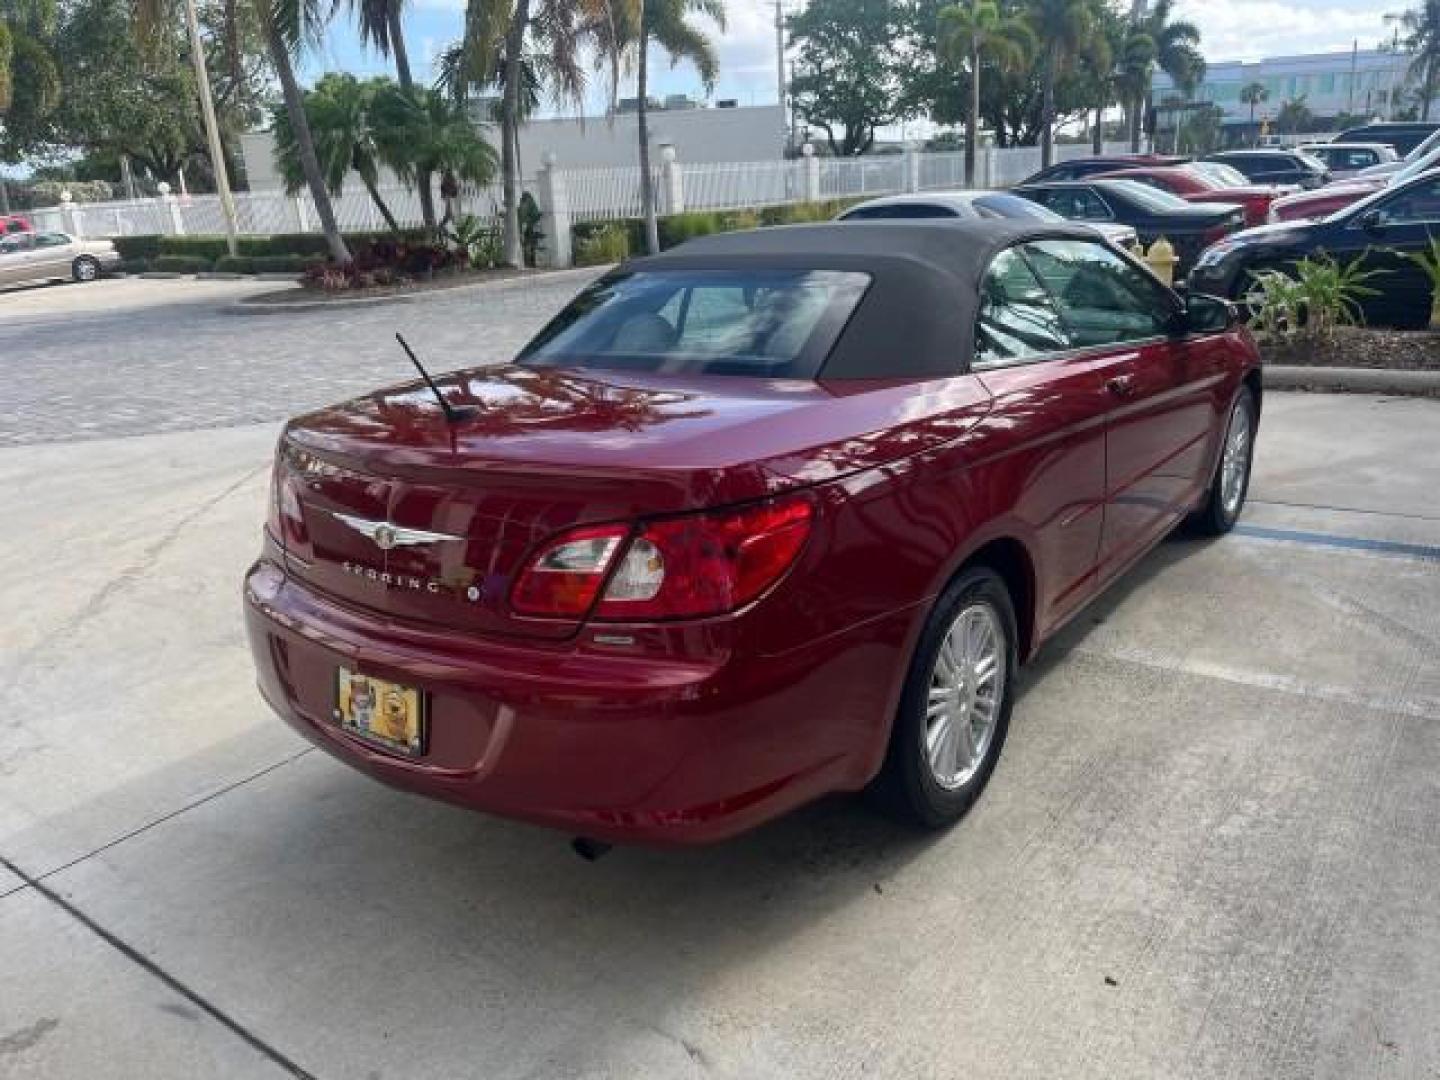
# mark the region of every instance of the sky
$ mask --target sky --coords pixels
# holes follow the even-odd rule
[[[1267,56],[1349,49],[1357,39],[1362,48],[1372,47],[1394,31],[1384,21],[1384,13],[1405,7],[1405,0],[1218,0],[1179,0],[1181,15],[1201,27],[1205,55],[1210,61],[1258,59]],[[773,0],[727,0],[728,22],[726,33],[717,36],[722,72],[713,97],[738,99],[741,104],[764,104],[776,101],[776,62]],[[435,56],[462,32],[464,0],[412,0],[405,26],[416,76],[430,71]],[[363,49],[343,18],[334,25],[321,52],[307,59],[304,72],[311,78],[326,70],[347,70],[360,74],[389,74],[392,68],[385,60]],[[687,66],[672,70],[662,61],[652,64],[652,94],[685,93],[702,97],[698,76]],[[589,109],[603,110],[602,78],[598,76]],[[804,0],[784,0],[789,11]]]

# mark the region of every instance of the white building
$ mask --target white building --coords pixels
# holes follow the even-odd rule
[[[650,141],[657,165],[661,148],[672,145],[679,160],[686,163],[774,161],[784,156],[786,115],[781,105],[751,107],[658,109],[649,114]],[[637,117],[632,113],[618,113],[612,117],[537,119],[523,126],[520,132],[520,162],[522,176],[532,178],[550,152],[559,165],[570,170],[637,165]],[[250,191],[274,190],[283,186],[274,164],[273,139],[268,131],[242,135],[241,144]],[[484,127],[487,139],[496,140],[496,127]]]

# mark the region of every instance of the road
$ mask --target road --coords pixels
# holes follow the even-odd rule
[[[1267,400],[1251,502],[1239,531],[1217,542],[1172,539],[1069,628],[1024,673],[1008,745],[983,801],[955,830],[925,837],[899,830],[853,799],[831,799],[728,845],[677,854],[620,848],[595,865],[574,858],[561,836],[392,792],[311,750],[269,714],[255,693],[239,618],[239,580],[256,547],[277,418],[398,373],[384,336],[397,325],[426,350],[453,358],[518,340],[578,284],[571,279],[331,314],[235,314],[240,287],[148,282],[0,295],[0,484],[12,511],[0,562],[0,1074],[6,1077],[663,1078],[1416,1078],[1440,1075],[1440,586],[1440,401],[1272,393]]]

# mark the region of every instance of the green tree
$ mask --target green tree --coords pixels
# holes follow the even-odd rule
[[[403,15],[407,0],[345,0],[358,28],[362,44],[371,47],[383,57],[393,57],[400,88],[408,92],[415,88],[403,27]],[[433,230],[437,225],[434,207],[431,174],[419,173],[416,178],[416,187],[425,226]]]
[[[1256,111],[1258,106],[1268,100],[1269,94],[1267,87],[1259,81],[1254,81],[1241,88],[1239,99],[1241,103],[1249,106],[1249,121],[1251,129],[1255,130]]]
[[[1115,10],[1103,0],[1092,0],[1090,32],[1079,54],[1079,74],[1087,100],[1093,106],[1093,122],[1091,126],[1092,152],[1098,156],[1104,151],[1104,113],[1115,100],[1118,81],[1116,58],[1123,53],[1125,27]]]
[[[1156,56],[1155,40],[1142,28],[1132,25],[1126,29],[1118,64],[1117,89],[1125,109],[1126,122],[1131,152],[1139,153],[1145,108],[1153,78]]]
[[[1277,114],[1276,125],[1278,132],[1282,133],[1288,131],[1293,134],[1298,134],[1313,125],[1314,115],[1308,106],[1306,95],[1301,95],[1294,99],[1283,103]]]
[[[1052,164],[1054,138],[1057,116],[1056,84],[1063,72],[1072,64],[1086,46],[1093,31],[1092,9],[1088,0],[1029,0],[1027,11],[1035,35],[1042,43],[1040,51],[1043,94],[1041,124],[1041,148],[1042,168]]]
[[[377,96],[396,85],[384,77],[361,81],[349,74],[328,73],[304,94],[304,109],[328,193],[338,198],[343,192],[345,181],[352,170],[357,174],[388,226],[398,233],[399,225],[377,188],[381,158],[372,110]],[[291,195],[305,188],[306,181],[288,111],[277,106],[273,118],[276,163]]]
[[[1140,124],[1151,96],[1154,71],[1157,67],[1169,76],[1183,97],[1189,98],[1205,75],[1205,62],[1199,50],[1201,34],[1195,24],[1174,18],[1175,0],[1155,0],[1154,4],[1135,26],[1136,31],[1149,39],[1153,45],[1153,61],[1145,70],[1137,88],[1139,92],[1132,104],[1132,148],[1138,152],[1140,139]]]
[[[371,107],[374,140],[379,158],[408,183],[422,173],[440,176],[440,187],[447,209],[437,226],[443,230],[454,217],[453,204],[462,186],[484,186],[493,180],[497,166],[496,152],[480,134],[466,110],[440,91],[421,87],[407,93],[391,83],[378,89]]]
[[[642,202],[647,248],[652,255],[660,252],[656,205],[650,154],[648,112],[648,73],[650,46],[657,45],[667,54],[672,66],[687,60],[696,68],[707,91],[712,88],[718,73],[718,60],[713,43],[692,21],[692,16],[699,15],[709,19],[723,33],[726,23],[723,0],[642,0],[637,23],[627,51],[633,53],[637,77],[637,132]]]
[[[939,12],[938,44],[941,58],[946,64],[968,67],[969,83],[967,102],[965,154],[965,174],[967,186],[975,186],[982,86],[981,77],[982,68],[987,62],[1004,71],[1021,69],[1028,61],[1036,45],[1034,35],[1025,19],[1003,13],[995,0],[969,0],[968,3],[950,5]]]
[[[60,73],[50,46],[57,20],[56,0],[0,0],[0,126],[0,159],[15,160],[20,156],[13,148],[24,143],[41,130],[60,100],[62,92]]]
[[[1398,22],[1403,35],[1401,45],[1412,57],[1409,74],[1419,82],[1420,119],[1429,121],[1432,103],[1440,90],[1440,0],[1423,0],[1418,6],[1402,13],[1386,16],[1387,21]]]
[[[903,95],[907,66],[904,47],[911,30],[906,9],[888,0],[813,0],[799,13],[788,18],[789,39],[796,49],[790,92],[799,119],[824,131],[832,153],[839,157],[862,154],[872,147],[877,129],[909,116],[915,105]]]

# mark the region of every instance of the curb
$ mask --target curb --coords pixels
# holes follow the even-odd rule
[[[1391,369],[1266,365],[1263,369],[1264,386],[1268,389],[1285,390],[1308,390],[1400,395],[1440,395],[1440,371],[1422,371]]]
[[[313,312],[319,310],[338,310],[387,303],[406,303],[432,296],[459,294],[480,290],[502,291],[528,287],[538,280],[549,280],[575,278],[583,279],[595,277],[607,270],[608,266],[585,267],[531,272],[495,280],[471,283],[448,288],[395,293],[376,296],[304,301],[278,301],[265,299],[277,294],[267,293],[238,299],[231,305],[231,309],[247,313],[266,312]],[[281,280],[296,281],[294,276],[281,276]],[[263,275],[255,275],[259,280],[270,280]]]

